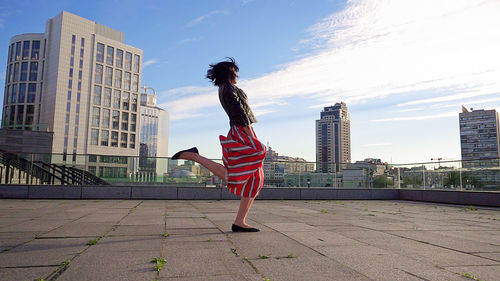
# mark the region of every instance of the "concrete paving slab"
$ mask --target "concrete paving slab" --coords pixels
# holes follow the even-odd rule
[[[30,242],[0,254],[0,267],[44,266],[55,266],[59,265],[64,261],[72,258],[80,251],[84,249],[88,239],[82,238],[62,238],[58,239],[36,239]]]
[[[162,215],[153,216],[143,215],[136,215],[132,213],[131,214],[127,216],[122,220],[118,223],[121,225],[145,225],[160,224],[164,224],[164,216]]]
[[[130,281],[151,281],[155,279],[157,275],[153,268],[155,266],[150,262],[153,257],[158,257],[160,251],[146,251],[126,252],[122,255],[111,254],[103,252],[92,251],[92,247],[81,255],[72,261],[69,266],[57,279],[59,281],[71,281],[75,280],[84,281],[107,281],[111,280]]]
[[[38,219],[36,220],[32,220],[17,224],[8,226],[2,229],[1,231],[6,232],[21,232],[40,231],[44,232],[46,231],[50,231],[70,222],[72,220],[52,220]]]
[[[490,281],[499,280],[500,272],[500,265],[496,265],[492,266],[475,266],[453,267],[446,267],[447,270],[454,272],[459,275],[467,277],[468,280],[474,280],[473,278],[477,278],[475,280],[479,280]]]
[[[423,242],[435,245],[442,247],[464,252],[500,252],[500,245],[496,245],[488,243],[484,243],[476,241],[460,238],[443,235],[439,232],[431,231],[388,231],[391,233],[401,237],[404,237]]]
[[[72,222],[51,231],[45,233],[40,237],[92,237],[101,236],[105,234],[111,230],[114,224],[109,222],[105,223],[83,222]]]
[[[167,242],[165,248],[165,256],[166,262],[165,266],[160,272],[160,277],[196,277],[205,276],[224,275],[257,274],[247,261],[240,256],[236,256],[231,250],[233,246],[230,242],[225,241],[223,242],[194,242],[188,243],[180,242],[176,243],[172,242]]]
[[[157,251],[159,256],[161,252],[163,242],[165,238],[159,235],[157,236],[140,236],[137,235],[133,236],[128,236],[106,237],[101,238],[95,245],[91,246],[92,252],[129,252],[132,254],[137,251]]]
[[[119,221],[126,216],[128,212],[122,212],[124,211],[117,213],[95,213],[84,216],[78,219],[77,222],[90,222],[94,223],[109,222],[117,222]]]
[[[153,225],[119,225],[112,231],[108,233],[108,235],[117,236],[143,235],[163,235],[165,231],[165,226],[161,224],[155,224]]]
[[[362,246],[343,245],[339,246],[316,247],[316,249],[331,258],[344,265],[349,267],[373,280],[393,280],[395,281],[404,280],[464,280],[462,278],[445,270],[432,265],[418,262],[400,255],[394,254],[388,251],[368,245]]]
[[[39,278],[46,279],[53,272],[58,268],[56,267],[31,267],[29,268],[0,268],[0,280],[35,280]]]
[[[486,258],[489,259],[499,262],[500,262],[500,252],[495,252],[497,253],[473,253],[473,255]]]
[[[241,280],[250,281],[261,281],[264,279],[258,274],[236,274],[232,275],[227,275],[197,276],[182,277],[162,278],[157,279],[160,281],[216,281],[222,281],[220,280],[229,281],[243,281]]]
[[[177,228],[208,228],[215,227],[208,219],[204,218],[173,218],[167,217],[166,224],[167,222],[167,231],[168,229]]]
[[[337,280],[341,281],[346,280],[371,280],[371,279],[356,271],[339,263],[339,262],[323,257],[302,257],[300,256],[296,258],[282,258],[278,259],[274,258],[253,260],[252,263],[264,277],[274,281],[293,281],[314,280],[323,281]]]
[[[363,243],[353,239],[348,238],[344,236],[333,232],[327,231],[309,231],[307,232],[284,232],[285,235],[294,240],[304,245],[311,247],[321,246],[336,245],[363,245]]]

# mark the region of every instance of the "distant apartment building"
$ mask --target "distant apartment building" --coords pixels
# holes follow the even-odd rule
[[[168,153],[169,121],[169,113],[165,110],[157,106],[156,99],[156,93],[154,89],[149,87],[142,87],[140,98],[140,118],[139,122],[140,126],[139,149],[139,172],[141,177],[146,177],[147,180],[152,180],[152,177],[161,177],[168,172],[168,163],[167,159]]]
[[[496,110],[468,110],[464,107],[462,107],[462,113],[459,114],[461,153],[463,163],[463,167],[484,166],[499,166],[500,139],[499,116]],[[473,160],[480,160],[478,161],[471,161]]]
[[[340,164],[350,163],[351,159],[350,124],[350,119],[346,104],[342,102],[341,103],[337,103],[333,106],[325,107],[324,109],[320,114],[320,119],[316,121],[316,153],[317,171],[322,173],[335,172],[341,170],[343,166]]]
[[[268,146],[268,150],[265,158],[263,164],[264,175],[265,185],[270,186],[285,186],[285,182],[284,177],[286,174],[301,173],[308,173],[314,171],[314,163],[308,162],[301,158],[296,157],[282,156]]]
[[[138,138],[139,134],[138,117],[140,107],[139,100],[139,87],[141,83],[142,67],[141,68],[142,50],[124,43],[124,33],[64,11],[46,22],[45,33],[32,33],[16,35],[9,42],[2,120],[2,128],[9,129],[49,131],[53,133],[52,154],[59,154],[63,163],[76,165],[87,160],[77,159],[76,155],[86,155],[137,156],[139,152]],[[122,174],[126,165],[118,165]],[[120,160],[116,163],[128,162]]]

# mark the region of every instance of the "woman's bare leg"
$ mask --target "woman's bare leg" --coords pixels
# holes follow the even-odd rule
[[[189,152],[185,152],[180,155],[179,159],[190,160],[199,163],[217,176],[222,180],[227,183],[227,169],[222,165],[214,161],[209,159],[202,156],[197,153]]]
[[[241,197],[240,205],[239,208],[234,224],[235,224],[241,227],[249,228],[252,226],[249,226],[246,222],[246,218],[253,203],[255,198],[249,197]]]
[[[204,157],[196,153],[189,152],[185,152],[180,155],[180,159],[190,160],[198,163],[205,167],[217,176],[227,183],[227,169],[222,165],[218,163]],[[241,197],[240,205],[234,224],[238,225],[238,226],[247,228],[251,227],[246,222],[246,218],[253,203],[255,198],[249,197]]]

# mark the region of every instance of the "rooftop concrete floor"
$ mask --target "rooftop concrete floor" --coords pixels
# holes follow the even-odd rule
[[[230,228],[240,201],[156,201],[102,200],[0,200],[0,280],[93,280],[274,280],[500,280],[500,209],[465,206],[393,201],[256,201],[249,216],[249,222],[262,230],[258,233],[231,233]],[[156,271],[152,258],[163,258],[167,261],[160,270]]]

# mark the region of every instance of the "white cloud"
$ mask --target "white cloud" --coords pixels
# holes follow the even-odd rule
[[[500,53],[498,49],[500,42],[495,26],[500,26],[500,1],[493,0],[479,1],[464,0],[382,1],[348,1],[345,10],[326,17],[310,28],[310,37],[302,41],[304,47],[313,49],[314,53],[282,66],[278,70],[250,80],[241,80],[239,84],[248,94],[251,103],[272,102],[283,103],[292,98],[297,97],[316,99],[322,105],[343,101],[349,104],[354,104],[401,94],[420,92],[439,93],[446,96],[433,99],[408,102],[399,106],[405,106],[454,100],[461,100],[472,95],[486,95],[500,92]],[[195,24],[220,11],[214,11],[191,22]],[[403,116],[392,120],[404,120]]]
[[[208,18],[218,14],[220,14],[227,15],[231,13],[227,10],[215,10],[192,20],[185,26],[190,27],[197,25]]]
[[[159,62],[157,59],[150,59],[152,60],[148,60],[144,62],[143,63],[143,68],[145,68],[151,65],[155,64]]]

